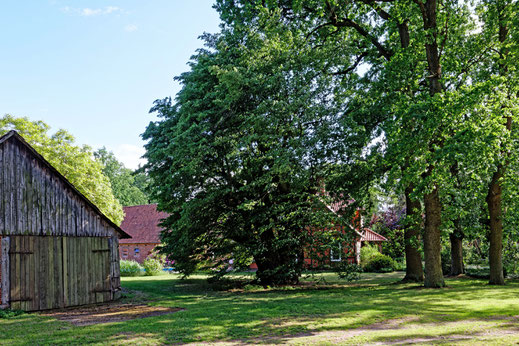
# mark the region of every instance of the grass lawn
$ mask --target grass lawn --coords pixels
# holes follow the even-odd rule
[[[403,273],[364,274],[361,281],[348,284],[340,281],[332,274],[322,274],[304,279],[306,286],[265,290],[252,287],[244,290],[217,291],[210,286],[202,275],[181,281],[175,274],[152,277],[123,278],[123,287],[129,292],[124,300],[141,302],[164,307],[177,307],[186,309],[171,314],[127,321],[78,327],[38,314],[28,314],[0,319],[0,344],[32,344],[81,343],[120,344],[222,343],[227,344],[244,343],[343,344],[412,343],[509,344],[519,342],[519,281],[509,281],[505,287],[488,286],[484,281],[465,278],[447,279],[448,288],[442,289],[424,289],[415,284],[402,284],[398,282]],[[318,279],[320,283],[310,284]]]

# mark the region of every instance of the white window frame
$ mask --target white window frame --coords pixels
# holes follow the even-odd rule
[[[338,257],[336,257],[332,248],[330,248],[330,261],[333,262],[341,262],[342,260],[342,244],[339,244],[338,249]]]

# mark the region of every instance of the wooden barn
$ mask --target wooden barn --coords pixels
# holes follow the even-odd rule
[[[111,301],[120,297],[119,251],[119,238],[131,238],[108,218],[40,155],[14,130],[0,138],[0,282],[0,306],[4,308],[19,309],[27,311],[43,310]]]

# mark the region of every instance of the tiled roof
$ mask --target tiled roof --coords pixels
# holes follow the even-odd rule
[[[361,236],[361,241],[379,242],[384,241],[389,241],[385,237],[375,232],[370,229],[366,228],[364,228],[362,233]]]
[[[160,236],[161,228],[159,225],[162,219],[166,218],[169,214],[163,212],[157,211],[157,204],[151,204],[149,205],[143,205],[124,207],[125,217],[120,227],[133,238],[130,239],[120,240],[120,244],[131,243],[153,243],[157,244],[160,243]]]

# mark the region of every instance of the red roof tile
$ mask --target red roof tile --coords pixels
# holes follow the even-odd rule
[[[160,233],[162,229],[159,225],[162,219],[166,218],[168,214],[163,212],[157,211],[157,204],[151,204],[149,205],[143,205],[124,207],[125,217],[120,227],[133,238],[129,239],[121,239],[119,242],[123,244],[128,243],[153,243],[157,244],[160,243]]]
[[[361,236],[361,241],[380,242],[385,241],[389,241],[385,237],[375,232],[370,229],[366,228],[364,228],[362,233]]]

